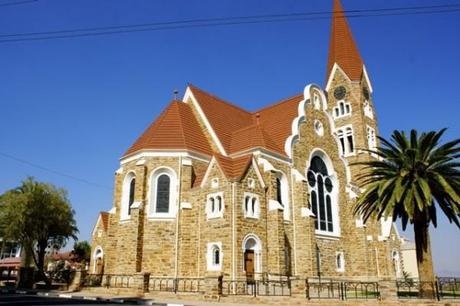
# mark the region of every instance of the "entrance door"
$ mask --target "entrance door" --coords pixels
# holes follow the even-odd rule
[[[244,254],[244,258],[245,268],[247,280],[249,282],[254,282],[254,251],[252,250],[246,250]]]
[[[96,259],[96,268],[95,270],[96,274],[102,274],[103,272],[103,262],[102,257],[101,259],[100,257]]]

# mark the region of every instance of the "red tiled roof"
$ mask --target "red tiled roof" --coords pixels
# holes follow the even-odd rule
[[[251,113],[246,111],[241,108],[223,100],[196,87],[190,84],[189,87],[217,136],[222,145],[227,153],[231,152],[232,134],[235,131],[252,124],[253,120]]]
[[[215,157],[225,176],[232,180],[237,180],[241,178],[244,174],[248,168],[252,161],[252,153],[241,157],[235,158],[230,158],[216,153]]]
[[[269,137],[269,138],[278,148],[277,152],[283,155],[286,155],[284,148],[286,139],[292,134],[292,122],[298,115],[298,105],[304,99],[303,94],[300,94],[281,101],[258,111],[253,114],[255,116],[259,115],[259,121],[265,132]]]
[[[348,23],[341,4],[339,0],[334,0],[334,4],[332,22],[332,28],[330,42],[328,62],[326,80],[327,81],[334,65],[334,62],[338,64],[351,80],[360,80],[363,70],[363,61],[354,40]]]
[[[189,105],[179,101],[173,101],[165,110],[146,130],[128,150],[124,155],[128,155],[143,149],[166,149],[171,150],[186,149],[209,155],[212,155],[212,151],[207,140],[196,119]]]

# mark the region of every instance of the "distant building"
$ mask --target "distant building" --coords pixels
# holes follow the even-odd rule
[[[416,253],[416,248],[415,243],[403,237],[401,239],[401,244],[400,249],[402,260],[402,267],[404,272],[408,273],[411,278],[417,278],[417,280],[419,276],[418,271]]]
[[[301,93],[254,112],[243,109],[192,85],[188,86],[182,101],[172,101],[121,158],[120,167],[116,172],[113,208],[100,214],[92,235],[92,257],[90,270],[94,273],[123,274],[147,272],[156,277],[210,277],[221,275],[230,280],[286,276],[370,279],[401,276],[399,256],[399,236],[391,220],[363,223],[362,218],[353,215],[352,208],[361,189],[357,178],[363,169],[349,164],[376,158],[360,148],[374,149],[378,144],[378,128],[371,83],[340,3],[335,0],[325,89],[315,84],[306,86]]]

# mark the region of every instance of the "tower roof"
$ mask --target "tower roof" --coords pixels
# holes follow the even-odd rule
[[[354,40],[342,6],[339,0],[334,0],[334,4],[332,22],[329,52],[326,81],[329,77],[336,62],[352,81],[360,80],[363,70],[363,61],[360,55],[356,44]]]

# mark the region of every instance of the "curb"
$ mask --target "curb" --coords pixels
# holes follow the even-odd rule
[[[48,292],[33,290],[9,289],[0,289],[0,294],[6,294],[35,295],[45,297],[55,297],[68,299],[97,301],[114,303],[117,304],[145,305],[166,306],[184,306],[184,304],[156,303],[152,300],[145,299],[147,300],[136,299],[128,300],[117,298],[107,298],[92,296],[88,296],[74,295],[66,293],[52,292]]]

